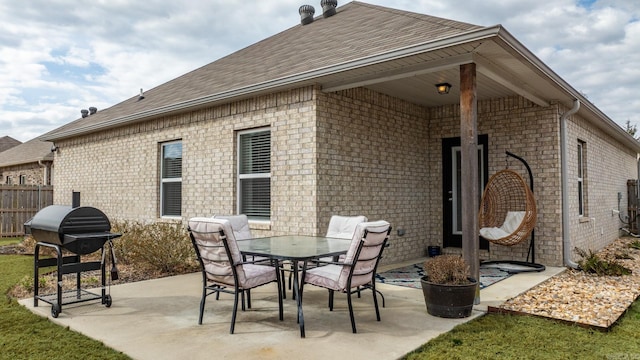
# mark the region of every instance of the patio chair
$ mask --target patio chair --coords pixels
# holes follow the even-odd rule
[[[234,234],[235,240],[244,240],[253,238],[249,225],[248,217],[244,213],[239,215],[214,215],[213,218],[216,219],[225,219],[229,221],[232,230]]]
[[[533,192],[522,177],[513,170],[503,169],[495,174],[489,179],[482,196],[478,219],[480,236],[493,243],[505,246],[513,246],[527,239],[534,229],[537,218],[537,212],[535,198]]]
[[[359,224],[368,221],[367,217],[363,215],[353,216],[332,215],[328,227],[325,237],[348,239],[352,239],[357,226]],[[290,272],[288,280],[288,287],[290,291],[292,287],[292,277]],[[319,261],[329,262],[335,259],[328,257],[319,259]],[[308,267],[315,266],[313,262],[308,264]],[[340,257],[344,258],[344,255]]]
[[[244,300],[246,291],[247,307],[251,308],[250,289],[276,281],[278,287],[279,319],[283,321],[283,307],[280,274],[277,261],[273,259],[271,265],[258,264],[254,261],[244,261],[239,249],[229,220],[199,217],[190,219],[188,223],[189,234],[200,264],[203,278],[203,286],[198,324],[202,324],[203,315],[206,297],[215,293],[218,300],[220,293],[234,294],[234,302],[230,330],[233,335],[234,330],[239,297],[242,297],[242,311],[246,310]]]
[[[327,237],[348,239],[352,239],[355,231],[358,224],[368,221],[367,217],[363,215],[355,216],[349,216],[333,215],[330,220],[328,228],[325,236]]]
[[[224,219],[229,220],[230,224],[236,240],[245,240],[253,238],[253,236],[251,232],[247,215],[243,214],[237,215],[214,215],[213,218],[216,219]],[[282,282],[282,286],[283,298],[286,298],[286,291],[284,286],[285,280],[284,272],[285,270],[281,263],[280,270],[280,277]],[[251,260],[255,263],[266,263],[270,262],[270,259],[263,257],[255,256],[251,256]],[[291,289],[291,284],[289,286]]]
[[[329,290],[329,310],[333,310],[334,292],[339,291],[347,294],[348,307],[353,333],[357,333],[355,322],[351,295],[365,289],[372,290],[377,321],[380,321],[380,316],[375,285],[375,278],[376,270],[391,231],[391,225],[385,221],[376,221],[374,222],[366,222],[358,224],[352,238],[352,243],[343,260],[327,262],[320,262],[318,267],[307,269],[305,263],[303,268],[301,288],[301,298],[303,293],[304,285],[309,284],[325,288]]]

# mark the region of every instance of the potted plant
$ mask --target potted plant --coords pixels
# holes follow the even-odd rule
[[[476,279],[470,277],[469,271],[469,267],[462,257],[458,255],[441,255],[428,260],[423,264],[426,275],[421,278],[421,283],[427,310],[430,315],[447,318],[461,318],[470,316],[471,314],[476,294],[478,283]]]

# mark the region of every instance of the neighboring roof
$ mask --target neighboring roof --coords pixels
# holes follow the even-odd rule
[[[326,18],[319,14],[311,24],[295,26],[145,92],[142,101],[136,96],[87,117],[73,121],[41,137],[53,141],[77,136],[154,118],[268,93],[313,84],[328,92],[361,86],[428,107],[459,103],[459,65],[474,63],[477,69],[477,100],[519,95],[541,106],[558,101],[570,109],[577,99],[581,104],[578,114],[635,151],[640,153],[640,143],[554,72],[500,25],[486,27],[354,1],[338,8],[336,15]],[[433,85],[440,82],[455,84],[448,96],[437,95]]]
[[[51,150],[53,143],[51,142],[42,141],[37,138],[26,142],[0,153],[0,168],[5,167],[33,163],[40,161],[54,161],[54,156]]]
[[[21,144],[21,142],[9,136],[5,136],[1,138],[0,139],[0,152],[2,152],[6,150]]]

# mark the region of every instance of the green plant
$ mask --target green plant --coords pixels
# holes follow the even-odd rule
[[[446,284],[453,285],[468,284],[470,275],[469,266],[461,256],[455,255],[439,255],[424,262],[423,266],[429,281],[438,284]]]
[[[582,249],[576,247],[575,250],[578,255],[583,259],[577,262],[578,264],[583,271],[590,273],[594,273],[600,276],[616,276],[629,275],[632,271],[621,264],[616,260],[606,260],[602,259],[595,253],[591,249],[587,252]]]
[[[621,251],[623,252],[616,252],[614,255],[615,259],[622,260],[632,260],[635,258],[626,251]]]
[[[147,267],[164,273],[173,274],[183,273],[198,270],[194,251],[187,232],[181,223],[177,222],[168,223],[162,222],[143,224],[139,222],[115,222],[111,230],[124,234],[119,238],[113,241],[117,261],[124,264],[134,264],[141,267]]]
[[[628,245],[629,248],[638,249],[640,250],[640,240],[635,240],[629,244]]]
[[[19,282],[18,284],[28,292],[30,293],[33,292],[34,286],[33,288],[34,281],[33,276],[25,275]]]

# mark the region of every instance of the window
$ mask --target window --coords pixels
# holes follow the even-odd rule
[[[26,175],[20,175],[19,178],[19,184],[21,185],[25,185],[26,183]]]
[[[161,171],[160,208],[162,217],[181,217],[181,201],[182,169],[182,145],[181,141],[175,141],[161,144]]]
[[[462,235],[462,199],[461,176],[462,178],[461,150],[461,146],[454,146],[451,150],[454,163],[452,166],[452,182],[453,180],[452,189],[453,191],[451,195],[452,201],[452,234],[458,235]],[[480,202],[482,198],[482,193],[486,184],[484,172],[486,165],[484,162],[485,158],[485,148],[482,144],[478,144],[478,180],[479,196],[478,201]]]
[[[586,143],[582,141],[578,140],[577,157],[577,174],[578,196],[578,215],[582,217],[586,215],[586,201],[585,203],[586,195],[585,183],[586,173],[585,161],[586,149]]]
[[[256,130],[238,132],[238,213],[245,214],[252,220],[269,220],[271,200],[270,193],[270,164],[271,154],[270,129],[260,129]]]
[[[6,176],[6,181],[4,182],[8,185],[11,185],[11,183],[12,185],[11,178],[10,176]]]

